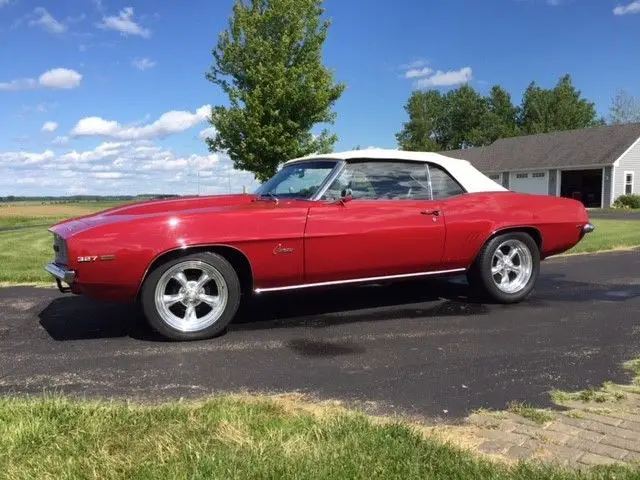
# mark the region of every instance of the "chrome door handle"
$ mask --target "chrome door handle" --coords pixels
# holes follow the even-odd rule
[[[440,215],[440,210],[424,210],[420,212],[423,215],[431,215],[436,216],[436,217]]]

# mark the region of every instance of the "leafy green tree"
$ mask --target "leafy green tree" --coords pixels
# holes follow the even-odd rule
[[[423,151],[438,151],[482,145],[486,144],[486,136],[483,127],[483,121],[488,111],[488,102],[470,86],[464,85],[459,88],[451,90],[445,95],[436,90],[420,91],[414,91],[405,107],[410,120],[403,125],[403,129],[396,135],[399,146],[404,150]]]
[[[597,117],[595,104],[581,97],[581,92],[574,87],[570,74],[561,77],[554,89],[542,89],[533,82],[528,87],[524,94],[520,114],[519,122],[523,133],[528,134],[546,133],[551,132],[590,127],[602,123]]]
[[[220,34],[217,45],[212,52],[215,62],[205,77],[222,88],[229,100],[229,106],[215,106],[209,122],[217,131],[217,136],[206,140],[210,151],[225,151],[231,158],[236,168],[253,172],[259,180],[263,181],[272,176],[281,162],[296,157],[318,152],[329,152],[338,138],[325,130],[314,136],[311,131],[315,124],[333,123],[335,115],[331,109],[346,87],[334,81],[333,74],[322,64],[322,49],[331,22],[322,19],[324,0],[236,0],[228,29]]]
[[[493,86],[487,99],[488,105],[488,109],[482,121],[482,128],[487,145],[498,139],[518,136],[520,133],[517,122],[519,112],[519,108],[513,105],[511,95],[500,86]]]
[[[442,128],[441,143],[444,150],[480,146],[487,143],[486,133],[483,128],[482,122],[488,111],[488,101],[468,85],[463,85],[457,89],[449,91],[445,97],[445,114],[441,122]]]
[[[640,122],[640,99],[634,97],[624,90],[621,90],[615,97],[610,108],[610,123],[615,125],[618,124],[624,124]]]
[[[445,99],[439,91],[433,90],[427,91],[414,91],[411,95],[407,103],[404,108],[409,117],[409,121],[404,124],[402,131],[395,136],[401,149],[409,151],[437,151],[442,150],[441,138],[442,134],[441,130],[443,121],[445,116]]]

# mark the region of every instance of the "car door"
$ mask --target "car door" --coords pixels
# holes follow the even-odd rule
[[[440,201],[432,199],[427,165],[422,162],[376,161],[349,162],[318,204],[310,208],[304,237],[305,253],[305,283],[314,283],[428,272],[438,269],[443,255],[445,236],[445,224]]]

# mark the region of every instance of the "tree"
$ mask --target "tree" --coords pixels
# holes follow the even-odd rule
[[[554,89],[543,89],[532,82],[524,93],[519,122],[523,133],[528,134],[544,133],[590,127],[603,123],[598,119],[594,103],[580,97],[582,93],[574,87],[570,74],[561,77]]]
[[[516,136],[520,134],[517,122],[519,112],[519,108],[513,105],[511,96],[502,86],[494,85],[487,99],[488,105],[488,110],[482,122],[482,126],[487,144],[493,143],[497,139]]]
[[[399,145],[403,150],[426,151],[439,151],[483,145],[487,144],[487,136],[483,125],[489,110],[489,102],[471,87],[466,84],[456,89],[450,90],[445,96],[436,90],[420,91],[414,91],[404,109],[409,114],[409,121],[404,124],[402,130],[396,136]]]
[[[404,124],[401,132],[396,135],[399,146],[404,150],[413,151],[437,151],[442,150],[441,139],[441,129],[444,116],[445,104],[445,100],[439,91],[431,90],[425,92],[419,91],[413,92],[404,108],[409,117],[409,121]]]
[[[318,136],[311,133],[312,127],[320,123],[333,123],[335,117],[332,108],[343,92],[345,85],[334,82],[333,75],[322,63],[322,49],[331,22],[322,19],[322,0],[236,0],[228,29],[222,32],[212,53],[215,61],[205,78],[222,88],[229,100],[229,106],[213,107],[210,122],[217,132],[217,136],[206,140],[210,151],[225,151],[233,161],[234,167],[254,173],[261,182],[274,175],[279,164],[288,159],[313,153],[330,151],[338,138],[324,129]]]
[[[445,97],[444,117],[441,121],[442,131],[440,142],[445,150],[485,145],[487,142],[486,133],[483,128],[482,123],[488,111],[488,101],[468,85],[463,85],[457,89],[449,91]]]
[[[615,97],[610,108],[610,123],[615,125],[618,124],[624,124],[640,122],[640,99],[635,98],[626,91],[622,89]]]

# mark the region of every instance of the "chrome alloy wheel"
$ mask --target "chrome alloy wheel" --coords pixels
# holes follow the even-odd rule
[[[510,239],[500,244],[493,255],[491,267],[491,273],[493,280],[498,288],[503,292],[509,294],[519,293],[528,283],[531,278],[533,270],[533,262],[531,253],[527,245],[518,240]]]
[[[171,327],[182,332],[196,332],[207,328],[220,319],[228,303],[228,290],[226,281],[220,272],[212,266],[204,262],[198,260],[183,262],[175,265],[166,271],[159,280],[155,289],[155,306],[162,319]]]

